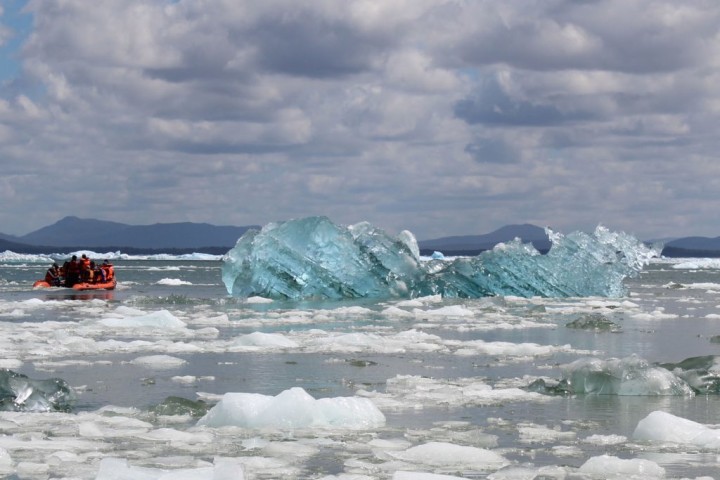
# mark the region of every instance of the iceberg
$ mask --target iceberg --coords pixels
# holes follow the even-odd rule
[[[197,422],[198,426],[218,427],[227,426],[236,426],[246,428],[285,428],[289,429],[318,427],[331,428],[365,429],[383,426],[386,418],[368,398],[346,397],[315,399],[300,387],[293,387],[273,397],[254,393],[228,393]]]
[[[623,280],[638,274],[650,259],[659,255],[659,247],[648,247],[629,234],[612,232],[600,225],[593,234],[578,232],[565,235],[547,230],[553,246],[544,256],[530,244],[524,244],[518,239],[502,244],[475,257],[458,257],[451,261],[441,258],[421,260],[417,243],[412,233],[405,231],[394,237],[366,222],[346,227],[337,225],[325,217],[319,216],[268,224],[260,230],[250,230],[241,237],[235,246],[222,257],[222,279],[229,294],[240,297],[257,296],[280,299],[413,298],[434,295],[453,298],[474,298],[497,295],[559,297],[603,296],[616,297],[627,295]]]
[[[42,380],[33,380],[24,375],[3,368],[0,372],[0,411],[45,412],[57,411],[62,412],[69,412],[75,404],[77,396],[64,380],[57,378]]]

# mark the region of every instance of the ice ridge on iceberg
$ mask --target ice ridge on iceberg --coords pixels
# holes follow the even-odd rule
[[[612,232],[600,225],[593,234],[577,232],[566,235],[548,231],[552,246],[547,254],[541,255],[532,245],[516,240],[500,245],[475,257],[460,257],[450,261],[438,258],[425,261],[420,259],[418,245],[412,233],[404,231],[395,238],[366,222],[347,227],[336,225],[327,218],[319,216],[268,224],[260,230],[247,231],[238,241],[235,247],[223,256],[222,279],[229,293],[239,297],[259,296],[281,299],[322,299],[415,297],[440,294],[445,297],[473,298],[498,295],[558,297],[583,296],[619,297],[626,294],[624,279],[638,274],[651,258],[659,255],[658,249],[646,246],[630,235]]]

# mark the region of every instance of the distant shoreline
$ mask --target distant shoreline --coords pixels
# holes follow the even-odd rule
[[[152,248],[105,246],[85,246],[63,247],[26,245],[12,242],[7,242],[0,240],[0,251],[10,251],[20,254],[37,254],[48,255],[81,251],[92,251],[100,253],[111,252],[118,252],[131,255],[186,255],[196,253],[214,255],[225,255],[233,246],[217,246],[193,248]],[[720,251],[710,250],[687,249],[669,246],[663,248],[661,255],[670,258],[720,258]],[[445,249],[431,249],[421,248],[420,252],[421,256],[430,256],[437,250],[447,257],[458,256],[476,256],[490,249],[463,249],[459,250]],[[541,249],[539,253],[546,254],[548,249]]]
[[[215,255],[223,255],[229,251],[232,247],[222,247],[176,248],[152,248],[130,247],[104,246],[83,246],[65,247],[41,246],[25,245],[0,241],[0,251],[10,251],[20,254],[30,254],[49,255],[81,251],[92,251],[100,253],[111,252],[120,252],[124,254],[135,255],[159,255],[163,254],[172,255],[184,255],[196,253]]]

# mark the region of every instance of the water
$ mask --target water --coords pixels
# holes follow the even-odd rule
[[[712,340],[720,331],[720,268],[680,269],[671,260],[653,262],[638,278],[627,281],[630,293],[627,298],[529,299],[495,297],[472,300],[426,298],[411,302],[387,301],[252,303],[228,297],[221,281],[219,261],[165,260],[114,260],[119,283],[117,291],[79,293],[63,289],[31,290],[32,281],[43,276],[47,263],[0,262],[0,365],[35,379],[61,377],[77,390],[79,400],[73,413],[0,413],[0,445],[12,459],[0,471],[23,479],[96,478],[102,457],[126,458],[129,465],[168,470],[211,465],[215,457],[229,457],[244,464],[245,478],[319,478],[354,474],[386,480],[402,469],[472,478],[504,478],[503,471],[486,471],[467,465],[403,460],[394,453],[431,442],[487,448],[503,455],[515,467],[556,478],[584,478],[576,470],[591,457],[606,454],[625,459],[649,459],[666,469],[666,478],[715,477],[719,460],[716,448],[634,441],[632,435],[638,422],[657,409],[710,426],[716,426],[720,396],[546,396],[518,390],[538,378],[559,380],[563,364],[591,356],[606,359],[636,355],[653,363],[678,362],[690,357],[720,354],[720,344]],[[201,428],[195,427],[196,417],[155,415],[151,409],[171,395],[214,404],[226,391],[275,395],[291,387],[301,387],[316,398],[354,396],[370,398],[386,416],[386,426],[370,430]],[[180,328],[108,327],[108,318],[122,321],[165,310],[186,325]],[[567,322],[598,313],[622,328],[616,333],[567,328]],[[237,339],[254,332],[273,333],[293,342],[290,347],[241,345]],[[186,362],[176,366],[137,362],[138,358],[164,354]],[[180,432],[192,432],[196,442],[180,436]],[[478,392],[491,386],[497,396]],[[172,438],[158,441],[169,430]],[[378,440],[396,442],[392,448]]]

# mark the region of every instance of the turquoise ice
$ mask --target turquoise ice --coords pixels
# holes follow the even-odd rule
[[[268,224],[260,230],[248,231],[223,258],[222,278],[229,294],[240,297],[255,296],[282,299],[404,298],[439,294],[445,297],[473,298],[498,295],[557,297],[601,296],[618,298],[626,294],[623,279],[638,274],[651,258],[659,254],[658,249],[644,245],[629,234],[612,232],[600,225],[592,234],[577,232],[566,235],[548,231],[552,244],[550,251],[543,256],[530,244],[524,244],[517,240],[500,245],[475,257],[421,260],[415,237],[407,230],[394,237],[366,222],[347,227],[337,225],[325,217],[319,216]]]

